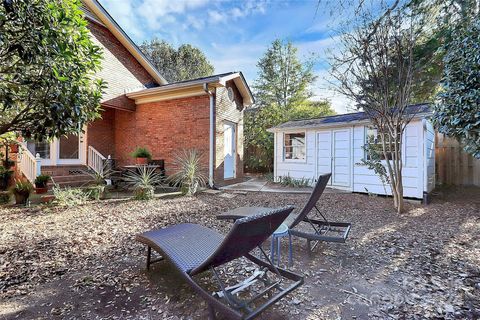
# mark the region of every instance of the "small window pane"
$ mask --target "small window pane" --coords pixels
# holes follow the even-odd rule
[[[284,139],[284,159],[288,159],[303,160],[305,159],[305,133],[293,133],[289,134],[285,134]]]
[[[33,141],[27,141],[27,148],[35,157],[37,153],[38,153],[42,159],[50,159],[50,143],[46,141],[39,141],[41,142]]]

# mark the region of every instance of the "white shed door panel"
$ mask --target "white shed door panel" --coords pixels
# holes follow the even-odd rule
[[[350,129],[342,129],[340,130],[317,132],[317,175],[332,173],[332,177],[329,183],[334,186],[347,187],[351,187],[351,134]]]
[[[330,173],[333,171],[331,166],[332,162],[331,145],[332,144],[331,137],[331,131],[327,131],[323,132],[319,132],[317,135],[317,174],[320,175]],[[331,178],[328,183],[331,184]]]
[[[351,159],[350,132],[349,128],[344,130],[336,130],[332,131],[333,138],[332,145],[333,152],[332,167],[333,167],[332,174],[332,184],[340,186],[350,186],[350,169]]]

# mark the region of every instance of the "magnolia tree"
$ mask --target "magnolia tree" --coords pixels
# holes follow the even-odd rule
[[[78,131],[84,124],[98,117],[103,86],[103,82],[95,78],[95,72],[99,69],[101,61],[101,49],[93,44],[82,13],[79,9],[80,0],[36,0],[28,1],[6,0],[0,4],[0,135],[9,132],[20,132],[24,137],[40,140]]]
[[[386,167],[386,177],[382,181],[388,181],[394,200],[394,205],[400,214],[404,209],[402,171],[403,166],[402,157],[402,137],[406,127],[416,112],[408,107],[412,95],[415,70],[415,61],[413,51],[416,41],[416,33],[414,29],[414,17],[396,8],[389,8],[378,18],[373,20],[370,14],[362,15],[360,22],[353,31],[345,32],[342,36],[342,42],[344,49],[342,53],[333,57],[332,74],[337,82],[337,89],[343,94],[349,97],[355,102],[358,109],[366,113],[376,131],[375,139],[380,148],[366,148],[380,154],[370,159],[380,159],[382,165]],[[377,174],[381,171],[377,166]]]
[[[439,131],[453,137],[457,138],[464,146],[465,151],[473,155],[475,158],[480,159],[480,22],[474,21],[468,26],[462,28],[454,32],[451,41],[445,45],[446,53],[444,57],[444,66],[443,77],[441,81],[441,90],[438,95],[438,101],[435,106],[433,120]]]

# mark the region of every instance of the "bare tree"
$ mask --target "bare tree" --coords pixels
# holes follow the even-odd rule
[[[355,103],[357,108],[365,112],[378,133],[382,162],[386,166],[388,174],[388,180],[394,200],[394,204],[399,214],[404,209],[403,194],[402,167],[403,169],[402,154],[403,132],[415,114],[414,110],[408,107],[411,98],[416,65],[413,52],[417,39],[417,33],[414,14],[404,9],[389,7],[375,19],[372,13],[364,13],[360,15],[359,22],[352,31],[346,32],[341,36],[343,48],[340,54],[333,57],[331,73],[335,80],[335,84],[338,91],[352,99]]]

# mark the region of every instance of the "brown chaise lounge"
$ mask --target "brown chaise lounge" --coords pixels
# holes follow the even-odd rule
[[[298,214],[292,213],[285,221],[289,229],[290,234],[307,240],[307,247],[309,255],[320,241],[331,242],[345,242],[351,229],[351,224],[344,222],[333,222],[326,219],[325,215],[321,213],[316,204],[323,193],[331,176],[331,173],[320,175],[314,188],[307,202],[303,208]],[[261,208],[241,207],[223,214],[217,215],[217,219],[224,220],[236,220],[251,215],[251,214],[270,210],[270,208]],[[302,224],[309,227],[300,229],[298,226]],[[316,217],[312,218],[310,213],[315,213]],[[312,247],[311,243],[312,241],[316,242]]]
[[[228,235],[224,236],[213,230],[196,224],[181,224],[161,229],[149,231],[137,236],[137,240],[147,245],[147,270],[152,263],[165,259],[172,263],[191,287],[208,302],[210,318],[215,318],[215,311],[219,311],[229,319],[252,319],[258,315],[264,310],[298,287],[303,283],[303,277],[294,273],[274,266],[261,247],[262,243],[274,232],[292,211],[293,207],[274,209],[264,213],[236,220]],[[243,256],[260,267],[253,276],[234,286],[226,287],[217,273],[216,268]],[[207,291],[198,284],[192,276],[211,270],[213,275],[219,286],[219,291],[214,294]],[[264,285],[263,291],[246,300],[240,299],[237,295],[239,290],[255,283]],[[266,261],[253,256],[250,252],[258,247]],[[151,260],[151,248],[161,255],[161,259]],[[278,279],[273,281],[266,277],[268,271],[274,273]],[[284,282],[287,287],[283,288]],[[264,301],[267,294],[268,298]]]

